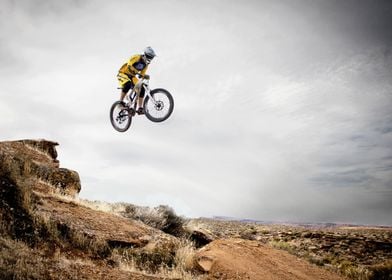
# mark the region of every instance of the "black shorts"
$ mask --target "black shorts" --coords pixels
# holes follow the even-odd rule
[[[128,91],[134,87],[133,82],[131,81],[127,81],[123,86],[122,91],[123,93],[127,93]]]
[[[131,81],[127,81],[123,86],[122,91],[123,93],[127,93],[128,91],[134,87],[134,85],[132,81],[130,80]],[[142,85],[140,92],[140,97],[142,97],[143,98],[145,94],[145,90],[143,86]]]

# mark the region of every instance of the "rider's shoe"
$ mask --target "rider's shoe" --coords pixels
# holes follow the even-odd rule
[[[144,114],[144,108],[140,107],[139,109],[138,107],[137,114],[141,115]]]
[[[131,116],[135,116],[136,112],[133,108],[129,108],[129,110],[128,110],[131,115]]]

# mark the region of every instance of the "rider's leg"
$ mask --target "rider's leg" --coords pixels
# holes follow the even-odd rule
[[[120,101],[124,102],[123,101],[127,92],[123,91],[125,90],[123,88],[121,92]]]
[[[127,81],[122,87],[121,95],[120,97],[120,101],[123,101],[127,93],[132,87],[132,83],[131,81]]]
[[[144,112],[143,103],[145,92],[145,90],[142,86],[139,90],[138,105],[138,109],[139,107],[138,112],[139,114],[143,114]]]
[[[138,100],[138,109],[137,111],[139,114],[143,114],[144,113],[143,102],[144,98],[143,97],[139,97]]]
[[[117,76],[120,86],[121,90],[120,99],[120,101],[123,101],[127,93],[133,86],[133,82],[126,74],[119,72]]]

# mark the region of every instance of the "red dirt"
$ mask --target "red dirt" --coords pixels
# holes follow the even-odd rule
[[[275,280],[311,280],[315,279],[324,280],[341,280],[345,278],[299,259],[289,253],[266,246],[254,241],[248,241],[240,239],[229,239],[225,240],[216,240],[208,245],[197,254],[197,261],[201,268],[209,273],[205,279],[252,279]]]

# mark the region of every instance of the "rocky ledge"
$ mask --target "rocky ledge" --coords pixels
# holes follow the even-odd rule
[[[55,190],[63,194],[74,196],[80,192],[81,188],[80,178],[77,172],[69,169],[59,167],[59,162],[57,158],[57,154],[56,147],[58,143],[51,141],[40,139],[42,140],[31,140],[9,141],[0,143],[0,175],[9,175],[18,181],[36,181],[30,186],[42,192],[52,192]]]

